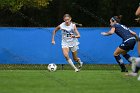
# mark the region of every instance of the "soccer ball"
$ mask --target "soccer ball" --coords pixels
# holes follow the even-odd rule
[[[50,63],[48,66],[48,70],[51,72],[53,72],[57,70],[57,65],[53,63]]]

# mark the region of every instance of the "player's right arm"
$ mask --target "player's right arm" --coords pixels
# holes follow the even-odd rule
[[[106,32],[101,32],[102,35],[107,36],[111,35],[115,33],[115,27],[112,27],[110,31]]]
[[[138,42],[139,38],[138,35],[134,32],[135,31],[130,30],[130,33],[135,36],[135,37]]]
[[[60,25],[56,27],[52,34],[52,43],[54,46],[55,42],[55,35],[58,30],[60,30]]]

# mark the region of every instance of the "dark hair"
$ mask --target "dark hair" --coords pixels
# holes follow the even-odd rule
[[[69,15],[71,14],[65,14],[63,17],[63,18],[68,17],[73,18]]]
[[[120,16],[115,16],[110,19],[114,22],[115,21],[118,23],[120,23],[122,18],[122,15],[118,15]]]

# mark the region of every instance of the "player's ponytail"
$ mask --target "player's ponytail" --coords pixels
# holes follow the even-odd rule
[[[120,23],[122,18],[122,15],[118,15],[120,16],[115,16],[110,19],[114,22],[115,21],[118,23]]]

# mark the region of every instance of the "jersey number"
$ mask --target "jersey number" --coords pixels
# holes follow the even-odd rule
[[[123,25],[120,26],[122,27],[126,30],[128,30],[130,29]]]
[[[67,37],[71,37],[71,34],[69,33],[67,33]]]

